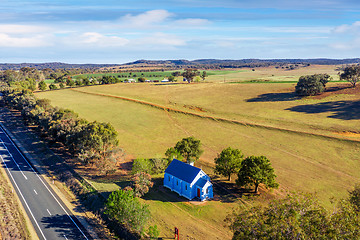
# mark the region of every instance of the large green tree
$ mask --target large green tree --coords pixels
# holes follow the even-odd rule
[[[192,137],[183,138],[181,141],[177,142],[174,148],[177,152],[178,152],[186,159],[187,163],[192,164],[197,160],[198,160],[201,155],[203,152],[203,150],[201,148],[201,144],[200,140],[196,139],[195,138],[191,136]]]
[[[347,66],[344,70],[344,72],[340,74],[340,79],[345,80],[351,83],[351,84],[353,88],[356,87],[357,82],[359,82],[360,76],[360,66],[358,65],[350,65],[352,66]]]
[[[301,76],[295,88],[295,92],[297,95],[306,96],[311,96],[319,94],[323,92],[324,92],[326,85],[330,78],[331,77],[327,74],[315,74],[313,75]]]
[[[105,213],[109,215],[109,217],[123,224],[129,228],[135,230],[140,233],[144,230],[143,229],[150,217],[150,212],[147,205],[142,205],[134,195],[134,192],[131,190],[128,191],[120,189],[111,193],[106,203],[106,208]]]
[[[271,188],[277,188],[278,184],[275,180],[276,176],[269,160],[264,156],[249,156],[242,161],[240,170],[238,173],[238,178],[236,181],[237,185],[242,186],[247,186],[252,185],[255,187],[255,191],[257,194],[259,185],[262,184],[266,186],[264,187]]]
[[[306,194],[288,194],[286,198],[273,200],[266,206],[261,205],[250,208],[243,208],[235,212],[227,218],[231,228],[234,233],[233,240],[248,239],[287,239],[291,240],[310,239],[359,239],[360,231],[360,213],[356,207],[347,199],[341,200],[335,204],[332,211],[329,211],[320,205],[314,195]]]
[[[227,148],[222,150],[222,151],[214,160],[216,165],[215,166],[215,173],[228,177],[228,181],[232,180],[231,179],[231,175],[238,172],[240,170],[242,161],[244,156],[241,151],[241,150],[229,147]]]

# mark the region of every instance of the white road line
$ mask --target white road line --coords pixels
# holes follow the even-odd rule
[[[11,142],[15,148],[16,148],[18,152],[26,162],[27,164],[32,170],[40,180],[43,184],[45,187],[53,197],[59,205],[68,216],[81,233],[84,237],[84,238],[88,240],[88,239],[81,229],[80,228],[73,219],[68,213],[65,209],[60,203],[58,200],[50,190],[44,182],[30,164],[19,149],[10,137],[4,130],[2,126],[2,124],[0,124],[0,127],[2,131],[7,137]],[[1,140],[2,142],[2,139]]]
[[[37,196],[38,194],[34,188],[34,191]]]
[[[1,155],[0,157],[2,160],[4,164],[5,165],[8,172],[15,185],[23,200],[30,213],[38,228],[41,234],[45,240],[46,240],[46,238],[34,216],[30,208],[23,195],[18,186],[9,169],[10,168],[8,168],[6,163],[2,157]]]
[[[47,208],[47,212],[48,212],[50,216],[52,215],[48,209]]]
[[[2,140],[3,147],[4,146],[8,153],[15,163],[23,176],[24,176],[24,177],[27,181],[28,179],[23,172],[17,162],[13,157],[12,154],[11,154],[6,146]]]

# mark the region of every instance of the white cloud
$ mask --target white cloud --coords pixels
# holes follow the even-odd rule
[[[49,31],[50,29],[47,27],[32,25],[25,25],[7,24],[0,24],[0,33],[13,34],[21,34],[40,33],[45,33]]]
[[[360,21],[357,21],[350,25],[345,24],[334,28],[333,32],[337,34],[348,33],[356,34],[359,33],[360,27]]]
[[[163,23],[166,20],[173,15],[173,14],[165,10],[151,10],[138,15],[134,15],[128,14],[121,18],[120,21],[121,21],[129,27],[145,27],[150,25]]]
[[[106,36],[102,34],[95,32],[87,32],[80,35],[78,43],[80,44],[91,45],[95,45],[99,47],[116,47],[123,46],[129,43],[129,40],[127,39],[116,36]]]
[[[360,49],[360,21],[355,21],[354,23],[350,24],[346,24],[335,27],[332,32],[333,33],[332,37],[334,38],[334,42],[328,45],[332,48],[341,51],[356,50]]]
[[[191,28],[202,27],[211,23],[208,19],[194,18],[182,18],[176,19],[174,14],[165,10],[159,10],[153,10],[149,11],[136,15],[128,14],[118,20],[117,26],[122,28],[133,29],[158,29],[162,31],[166,29],[173,29],[186,27],[187,28]]]
[[[11,47],[22,48],[41,47],[49,46],[52,44],[47,41],[46,36],[40,35],[29,37],[18,37],[10,36],[9,34],[1,33],[0,34],[0,47]]]

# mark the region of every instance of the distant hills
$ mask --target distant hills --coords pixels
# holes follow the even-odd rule
[[[360,58],[344,59],[335,59],[320,58],[316,59],[246,59],[234,60],[230,59],[226,60],[212,59],[184,60],[139,60],[123,64],[71,64],[58,62],[42,63],[21,63],[17,64],[11,63],[0,63],[0,70],[7,70],[9,69],[18,70],[24,67],[29,67],[39,69],[47,69],[45,68],[54,69],[86,69],[113,68],[121,69],[141,67],[159,67],[179,69],[185,67],[208,68],[230,68],[253,67],[257,67],[277,65],[296,64],[305,64],[328,65],[335,65],[360,63]]]
[[[186,60],[139,60],[132,62],[119,65],[122,66],[162,66],[171,67],[169,66],[178,67],[214,67],[227,68],[256,67],[277,65],[296,64],[304,64],[327,65],[334,65],[349,64],[360,63],[360,58],[346,59],[334,59],[321,58],[317,59],[243,59],[237,60],[227,59],[229,60],[210,59]]]

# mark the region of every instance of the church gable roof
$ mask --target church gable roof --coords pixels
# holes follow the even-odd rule
[[[192,183],[201,170],[200,168],[195,167],[188,164],[175,159],[170,163],[170,164],[165,171],[165,173],[169,174],[177,178],[189,183]]]

